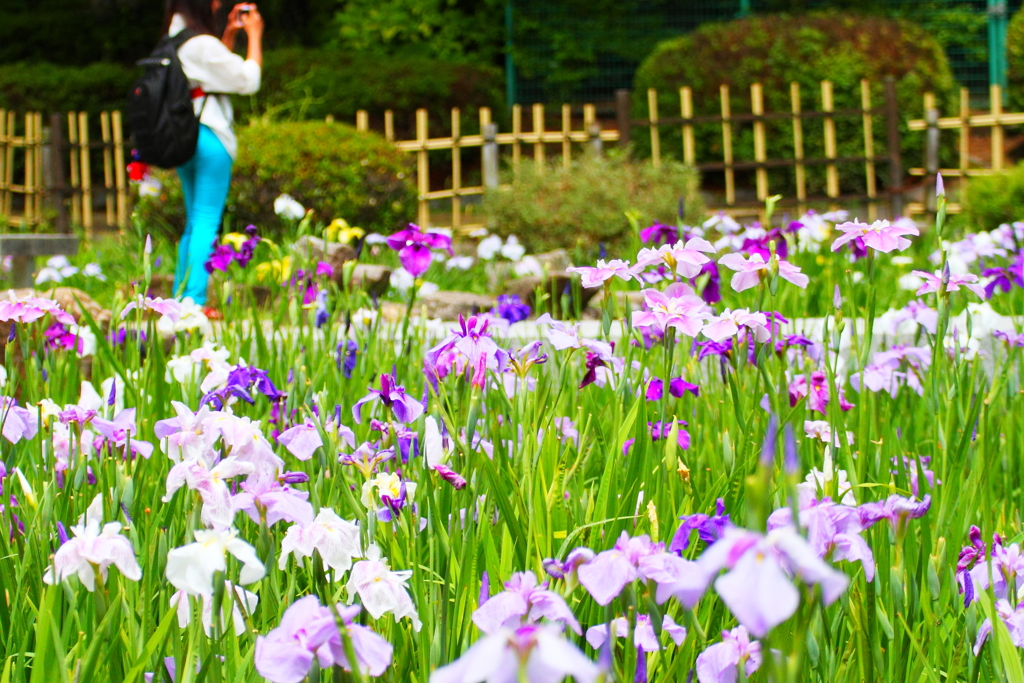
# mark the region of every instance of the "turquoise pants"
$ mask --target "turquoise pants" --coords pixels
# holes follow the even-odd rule
[[[187,216],[186,228],[179,244],[174,286],[174,292],[182,297],[188,297],[201,306],[206,303],[209,276],[204,266],[212,251],[220,230],[231,178],[232,159],[213,131],[205,125],[201,125],[196,152],[192,159],[177,169],[182,184]]]

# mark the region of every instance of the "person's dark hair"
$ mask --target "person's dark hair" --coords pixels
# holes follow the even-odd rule
[[[216,19],[212,9],[212,0],[167,0],[163,28],[161,36],[167,35],[174,14],[180,14],[184,17],[187,28],[199,34],[217,35]]]

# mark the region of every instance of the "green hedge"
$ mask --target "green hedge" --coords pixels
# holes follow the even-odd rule
[[[273,202],[280,194],[287,193],[306,207],[314,209],[318,220],[328,221],[339,217],[366,229],[388,233],[405,225],[416,213],[416,194],[411,178],[411,158],[374,133],[358,133],[353,127],[338,123],[293,122],[241,127],[239,131],[239,153],[234,167],[227,217],[232,229],[238,230],[251,223],[257,225],[265,236],[279,237],[286,226],[274,213]],[[148,230],[173,235],[184,225],[184,212],[180,187],[175,174],[166,172],[159,175],[165,190],[160,198],[143,198],[138,205],[138,216]]]
[[[24,63],[0,65],[0,108],[21,112],[36,111],[45,113],[75,111],[84,111],[94,114],[107,110],[122,109],[132,84],[140,72],[136,69],[117,64],[97,62],[83,67],[60,66],[47,63]]]
[[[265,59],[263,83],[260,92],[249,101],[238,104],[237,113],[241,119],[270,113],[271,118],[323,120],[328,114],[345,123],[354,122],[357,109],[366,109],[379,123],[386,109],[394,110],[396,130],[400,137],[414,135],[414,115],[417,108],[429,108],[433,124],[449,129],[451,107],[460,107],[465,115],[472,117],[480,106],[492,106],[499,115],[503,109],[503,79],[500,71],[489,65],[397,55],[377,57],[360,56],[333,50],[294,48],[268,52]]]
[[[336,50],[288,48],[265,53],[262,88],[254,97],[235,97],[236,116],[241,125],[252,119],[265,117],[270,120],[324,120],[328,114],[345,123],[354,123],[356,110],[366,108],[379,123],[386,109],[394,110],[397,134],[412,136],[414,111],[419,107],[430,109],[432,125],[449,129],[451,107],[460,107],[467,119],[472,119],[480,106],[492,106],[497,117],[503,114],[503,78],[500,71],[489,65],[406,56],[356,57]],[[109,63],[95,63],[81,68],[43,63],[19,63],[0,66],[0,108],[21,111],[87,111],[91,113],[123,108],[129,89],[140,72],[135,68]]]
[[[484,197],[483,212],[488,229],[500,235],[516,235],[531,253],[561,248],[595,251],[601,243],[611,255],[631,247],[635,237],[625,214],[629,211],[636,211],[643,226],[658,221],[675,225],[680,200],[691,218],[702,216],[703,208],[698,192],[699,176],[694,170],[677,162],[665,161],[659,169],[645,161],[632,163],[623,155],[614,151],[604,158],[589,154],[574,161],[568,169],[553,164],[539,173],[533,163],[524,163],[509,187],[488,191]]]
[[[1008,173],[989,176],[974,177],[966,186],[963,199],[965,220],[970,228],[976,230],[993,230],[1001,224],[1024,220],[1024,162],[1011,169]]]
[[[733,114],[750,112],[750,85],[762,83],[766,111],[791,112],[790,82],[800,83],[803,110],[821,109],[820,81],[827,78],[833,82],[835,109],[860,108],[860,79],[867,78],[872,84],[872,105],[884,107],[884,80],[888,75],[896,78],[902,133],[901,143],[905,167],[922,162],[924,135],[907,131],[905,119],[922,117],[922,93],[932,91],[947,112],[955,101],[955,84],[946,56],[937,41],[924,30],[903,20],[835,13],[814,13],[806,15],[760,15],[728,22],[705,25],[693,33],[661,43],[640,67],[635,76],[634,115],[647,115],[647,88],[659,90],[659,113],[664,117],[679,115],[679,87],[692,86],[695,115],[720,115],[719,84],[729,84]],[[862,124],[859,117],[836,119],[839,156],[864,156]],[[789,122],[767,123],[768,158],[793,158],[792,126]],[[722,159],[720,124],[696,125],[698,163]],[[824,157],[822,123],[813,120],[804,122],[805,157]],[[734,125],[734,155],[737,160],[754,160],[752,125]],[[863,189],[863,164],[840,165],[843,191]],[[681,154],[682,144],[678,125],[661,127],[663,153]],[[770,172],[772,190],[792,192],[792,170]],[[825,179],[824,166],[808,168],[809,191],[821,193]],[[875,155],[884,155],[886,147],[885,119],[878,118],[875,128]],[[644,130],[633,131],[638,151],[649,151],[649,140]],[[883,164],[880,168],[883,179],[887,170]]]
[[[1008,23],[1006,41],[1008,90],[1007,94],[1008,104],[1011,110],[1017,112],[1024,110],[1024,6],[1016,12]]]

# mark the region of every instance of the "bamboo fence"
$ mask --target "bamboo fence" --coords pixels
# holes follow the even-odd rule
[[[647,92],[647,117],[630,121],[630,127],[648,127],[652,164],[660,166],[662,158],[661,130],[670,126],[681,127],[682,161],[704,172],[721,172],[724,179],[724,204],[718,208],[734,214],[747,214],[752,209],[760,209],[771,193],[769,170],[791,168],[796,197],[783,199],[782,205],[793,204],[802,212],[811,203],[823,203],[833,207],[854,202],[867,202],[869,219],[877,218],[880,203],[889,201],[893,215],[901,212],[899,183],[883,191],[879,189],[877,164],[889,164],[890,177],[899,179],[901,166],[895,84],[886,81],[884,107],[873,107],[870,81],[860,81],[859,108],[835,109],[833,84],[827,80],[819,82],[820,110],[808,110],[803,107],[801,88],[795,81],[789,87],[790,111],[767,112],[762,84],[752,84],[749,92],[750,112],[733,112],[731,87],[724,84],[719,87],[720,114],[694,116],[692,88],[684,86],[678,92],[680,117],[660,116],[658,91],[652,89]],[[863,149],[862,156],[838,156],[836,120],[843,118],[859,120]],[[790,158],[768,158],[768,122],[789,122],[791,131],[793,154]],[[695,129],[699,125],[720,125],[721,159],[698,159]],[[753,160],[736,160],[734,152],[734,136],[738,125],[751,125],[753,141]],[[841,187],[839,168],[841,164],[862,166],[864,192],[844,192]],[[804,152],[808,138],[804,123],[809,120],[821,121],[824,157],[807,157]],[[737,171],[753,171],[756,200],[737,199]],[[808,168],[825,166],[824,195],[815,196],[808,193]],[[874,123],[876,116],[885,118],[888,143],[884,155],[876,155]],[[630,104],[629,91],[621,91],[618,100],[620,122],[628,116],[623,113]]]
[[[961,88],[957,116],[942,117],[937,107],[935,95],[927,92],[924,96],[924,106],[925,118],[908,121],[908,130],[926,133],[927,141],[923,166],[909,169],[909,176],[932,178],[939,172],[946,178],[964,178],[1002,173],[1007,170],[1005,151],[1005,127],[1024,124],[1024,113],[1008,113],[1003,111],[1003,93],[1000,85],[991,85],[989,96],[989,112],[971,112],[969,90]],[[957,131],[958,147],[958,164],[956,168],[939,168],[939,156],[940,136],[943,130]],[[988,129],[990,140],[990,159],[987,167],[971,161],[971,133],[972,129]],[[908,213],[919,213],[934,210],[934,190],[928,193],[925,203],[911,203],[908,208]],[[946,209],[951,213],[960,212],[961,204],[951,202]],[[930,189],[934,183],[925,184]]]
[[[38,113],[25,113],[21,134],[17,134],[19,115],[0,109],[0,216],[8,225],[26,230],[34,228],[47,221],[46,207],[52,210],[59,231],[68,232],[71,226],[81,226],[90,237],[95,224],[94,192],[102,194],[106,226],[126,229],[129,219],[129,191],[126,171],[122,116],[120,111],[100,113],[100,141],[91,141],[89,115],[84,112],[51,115],[48,128],[43,128],[43,116]],[[103,172],[102,187],[93,188],[93,158],[101,160]],[[20,207],[14,204],[15,195],[21,195]]]
[[[675,157],[705,173],[721,173],[725,185],[721,204],[713,207],[739,216],[757,213],[772,192],[772,172],[789,169],[795,193],[781,202],[803,211],[811,204],[835,207],[866,203],[870,220],[877,217],[881,206],[889,202],[889,216],[902,215],[904,191],[895,82],[886,80],[882,107],[873,103],[871,82],[860,82],[859,107],[836,109],[833,84],[826,80],[809,96],[819,104],[816,109],[804,108],[806,94],[796,82],[789,85],[789,111],[766,111],[764,87],[756,83],[749,89],[749,111],[735,111],[730,86],[720,85],[718,114],[695,115],[693,89],[684,86],[678,90],[679,116],[665,117],[659,109],[659,92],[647,91],[647,115],[634,119],[629,91],[616,93],[616,123],[599,121],[595,105],[548,107],[515,105],[510,111],[510,131],[499,131],[489,108],[480,108],[475,132],[465,133],[460,109],[451,109],[450,125],[440,137],[432,137],[427,109],[416,110],[414,139],[396,139],[394,113],[388,110],[375,128],[399,149],[415,156],[414,178],[418,196],[418,223],[468,232],[478,227],[469,204],[488,189],[499,187],[499,162],[503,157],[514,176],[528,162],[541,174],[552,162],[566,167],[586,148],[600,152],[606,142],[629,148],[636,128],[649,135],[651,164],[659,167],[667,156]],[[53,114],[46,129],[38,112],[20,116],[0,110],[0,219],[27,230],[40,224],[49,205],[60,227],[81,226],[90,235],[95,222],[94,199],[101,199],[107,226],[128,227],[130,210],[121,112],[100,114],[100,142],[90,140],[90,120],[86,113]],[[924,96],[926,118],[909,121],[909,131],[926,133],[928,141],[925,167],[909,169],[910,177],[925,177],[940,171],[950,178],[999,173],[1005,170],[1005,126],[1024,124],[1024,113],[1004,113],[999,86],[992,86],[990,113],[971,113],[966,89],[962,91],[958,116],[940,117],[932,94]],[[836,121],[853,119],[862,141],[862,156],[839,156]],[[939,131],[952,129],[959,132],[959,166],[951,169],[938,169]],[[974,128],[991,129],[992,160],[989,168],[971,163],[969,141]],[[698,127],[717,129],[716,158],[698,158]],[[778,134],[788,124],[792,153],[787,158],[771,158],[769,136]],[[734,145],[740,126],[752,131],[753,159],[737,159]],[[840,166],[857,168],[859,191],[844,191]],[[680,132],[681,150],[666,151],[661,134],[671,126]],[[811,195],[808,171],[823,167],[823,194]],[[356,129],[370,131],[370,114],[361,110],[355,116]],[[927,200],[906,205],[908,215],[929,210]],[[875,125],[884,124],[885,149],[879,153]],[[880,187],[878,165],[887,165],[888,187]],[[93,161],[103,164],[102,186],[93,170]],[[806,149],[822,149],[820,156],[807,156]],[[753,181],[748,189],[739,186],[748,177]],[[749,199],[739,197],[747,189]]]

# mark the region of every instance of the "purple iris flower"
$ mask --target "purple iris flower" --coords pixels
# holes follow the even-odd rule
[[[723,641],[712,645],[697,657],[696,664],[698,683],[735,683],[738,679],[738,669],[742,666],[745,673],[745,679],[759,669],[762,659],[761,643],[755,640],[751,640],[747,629],[741,625],[729,631],[722,631]]]
[[[403,387],[398,385],[393,371],[389,374],[382,374],[380,381],[381,390],[370,389],[368,394],[355,403],[352,409],[353,417],[357,423],[361,423],[363,405],[377,400],[384,404],[398,422],[405,424],[415,421],[424,411],[423,404],[408,395]]]
[[[709,306],[722,300],[720,286],[721,279],[718,267],[716,261],[709,261],[703,265],[699,275],[709,274],[709,278],[707,283],[701,293],[701,297]]]
[[[560,683],[570,676],[578,683],[594,683],[603,672],[599,666],[585,657],[582,652],[564,638],[561,629],[548,625],[529,624],[520,627],[514,631],[502,628],[478,641],[458,660],[435,670],[430,677],[431,683],[478,683],[482,681],[515,681],[518,672],[522,672],[522,679],[535,683]]]
[[[722,342],[707,341],[697,342],[696,345],[699,349],[698,354],[698,361],[704,360],[707,356],[719,356],[723,358],[731,357],[733,349],[733,339],[731,337]]]
[[[473,316],[467,319],[460,314],[459,321],[459,328],[453,329],[449,336],[428,351],[424,359],[424,372],[433,383],[447,375],[444,367],[447,361],[455,361],[453,352],[458,351],[466,360],[465,371],[472,371],[471,383],[478,387],[484,387],[487,369],[497,373],[503,372],[510,358],[508,352],[498,346],[489,333],[489,319]]]
[[[765,233],[765,235],[759,238],[746,237],[739,250],[749,255],[760,254],[765,262],[769,261],[771,255],[770,244],[773,240],[776,244],[776,253],[780,259],[787,260],[788,252],[788,248],[784,233],[780,228],[773,228]]]
[[[577,571],[580,583],[584,586],[597,603],[603,606],[608,604],[621,593],[625,586],[643,575],[639,565],[643,557],[664,554],[664,543],[652,543],[648,536],[644,535],[632,538],[624,530],[612,549],[599,553],[589,562],[579,567]]]
[[[387,243],[390,248],[397,251],[403,267],[415,278],[426,272],[430,265],[433,258],[431,250],[436,249],[446,250],[449,254],[454,255],[451,246],[452,242],[449,236],[436,232],[424,232],[418,225],[410,223],[407,229],[397,232],[387,238]]]
[[[697,530],[699,539],[709,545],[721,538],[725,530],[730,525],[730,517],[725,512],[725,505],[722,498],[717,498],[716,503],[716,513],[713,517],[702,513],[679,517],[682,523],[676,532],[668,548],[669,552],[680,554],[688,548],[692,531]]]
[[[226,272],[231,263],[235,260],[236,253],[230,244],[221,244],[217,245],[204,265],[206,272],[211,274],[215,271]]]
[[[915,499],[902,497],[894,494],[890,496],[884,501],[863,504],[859,508],[862,524],[866,528],[882,520],[888,520],[895,530],[908,519],[918,519],[928,512],[931,505],[931,495],[926,495],[919,501]]]
[[[518,295],[502,295],[498,297],[497,305],[494,312],[497,316],[506,320],[511,324],[525,320],[529,317],[532,311],[531,307],[523,302]]]
[[[679,241],[679,232],[676,227],[655,222],[653,225],[641,230],[639,234],[641,240],[644,244],[653,243],[657,245],[670,244],[674,244]]]
[[[657,441],[668,438],[671,434],[672,422],[650,422],[648,425],[653,441]],[[690,445],[690,437],[687,431],[683,428],[689,425],[684,420],[678,420],[677,444],[682,450],[687,450]]]
[[[212,391],[203,397],[200,402],[200,406],[212,403],[217,410],[222,409],[230,397],[235,397],[252,404],[256,403],[252,392],[254,391],[264,395],[272,401],[279,401],[288,395],[278,390],[270,378],[267,371],[248,365],[238,365],[230,371],[226,384],[222,389]]]
[[[465,488],[467,484],[466,479],[444,464],[433,465],[433,469],[438,472],[442,479],[452,485],[455,490],[461,490]]]
[[[993,337],[1003,340],[1008,346],[1019,348],[1024,347],[1024,333],[1020,334],[1012,334],[1008,332],[998,330],[993,332]]]
[[[691,393],[694,397],[699,397],[699,386],[685,381],[680,377],[672,379],[669,383],[669,392],[672,397],[680,398],[687,392]],[[664,383],[660,378],[655,378],[650,381],[646,394],[647,401],[658,401],[663,397]]]
[[[547,620],[560,622],[578,634],[582,635],[582,629],[561,595],[548,589],[548,582],[538,583],[537,576],[531,571],[513,574],[511,578],[505,585],[505,591],[487,599],[473,614],[472,620],[484,634],[491,634],[501,628],[516,628],[522,624],[524,619],[528,622],[535,622],[543,618]]]
[[[107,420],[97,417],[93,419],[93,426],[108,442],[117,447],[123,449],[130,445],[131,451],[138,454],[147,459],[151,456],[154,448],[152,444],[146,441],[136,440],[134,437],[137,432],[135,417],[136,408],[123,410],[112,420]]]
[[[338,342],[335,353],[335,358],[337,369],[342,372],[346,378],[350,378],[355,368],[359,349],[358,344],[352,340]]]

